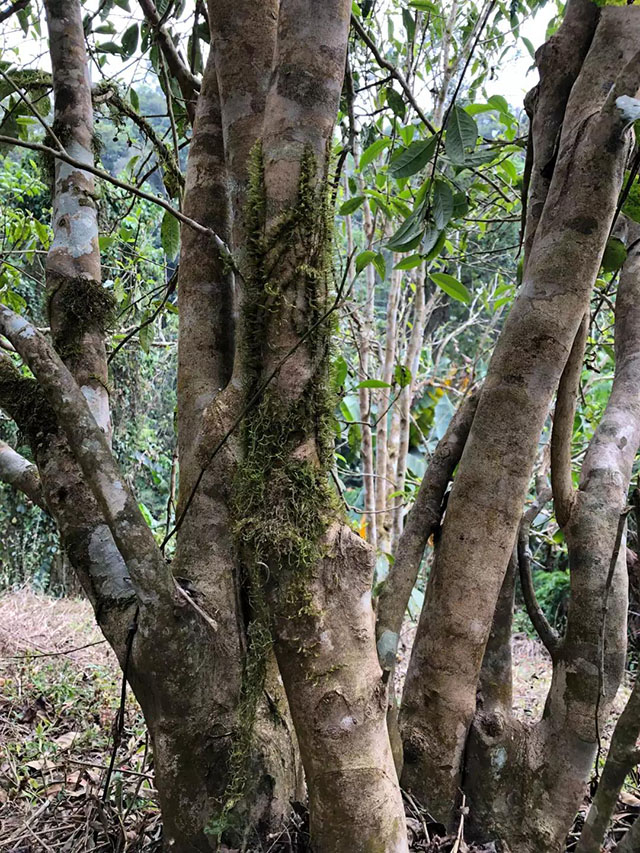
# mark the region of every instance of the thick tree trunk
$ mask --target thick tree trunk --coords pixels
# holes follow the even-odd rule
[[[466,790],[470,797],[473,831],[479,838],[500,837],[513,849],[527,853],[537,850],[560,851],[583,796],[604,724],[624,671],[626,645],[627,581],[623,513],[635,455],[640,441],[640,254],[636,247],[630,252],[621,274],[616,304],[616,369],[610,399],[583,461],[579,488],[570,495],[562,493],[566,512],[564,532],[568,543],[571,572],[571,598],[566,636],[560,645],[552,645],[553,676],[542,721],[529,728],[514,721],[509,713],[477,714],[466,765]],[[598,851],[610,812],[631,757],[635,757],[636,707],[630,700],[629,710],[620,720],[618,741],[608,760],[603,790],[591,811],[579,850]],[[571,455],[557,451],[552,459],[568,464]],[[554,484],[568,481],[566,476],[555,473]],[[580,371],[573,369],[575,382]]]
[[[327,155],[343,79],[350,12],[348,0],[334,0],[312,9],[304,0],[285,0],[280,5],[274,70],[266,103],[262,147],[255,154],[245,271],[243,275],[244,328],[243,369],[247,398],[260,400],[245,417],[242,460],[236,501],[253,618],[249,653],[258,671],[267,628],[272,628],[276,653],[298,736],[309,792],[313,844],[318,853],[407,851],[404,814],[386,729],[386,690],[375,652],[374,616],[371,601],[372,561],[369,547],[341,520],[327,481],[332,461],[331,417],[334,403],[329,390],[330,282],[328,267]]]
[[[405,747],[404,784],[426,802],[432,813],[448,820],[458,790],[467,734],[475,711],[477,683],[485,647],[528,486],[540,432],[580,322],[585,312],[615,210],[628,148],[628,119],[616,102],[621,96],[635,97],[640,81],[640,67],[635,54],[640,34],[640,21],[634,9],[603,9],[596,34],[568,103],[555,172],[526,268],[524,282],[498,342],[451,495],[436,562],[431,577],[408,672],[401,716]],[[613,57],[611,42],[620,47]]]

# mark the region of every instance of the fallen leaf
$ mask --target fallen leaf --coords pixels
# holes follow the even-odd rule
[[[75,731],[70,731],[59,736],[51,741],[57,745],[59,751],[64,751],[69,749],[80,735],[80,733]]]

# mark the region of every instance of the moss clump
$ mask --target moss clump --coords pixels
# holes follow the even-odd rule
[[[66,278],[54,275],[49,277],[48,284],[50,288],[49,303],[49,315],[55,330],[54,345],[63,357],[72,357],[77,351],[83,335],[88,332],[96,332],[103,335],[114,322],[116,303],[112,293],[106,290],[99,282],[86,278]]]
[[[219,838],[232,826],[234,808],[246,797],[257,704],[263,691],[273,618],[317,618],[308,589],[309,575],[322,556],[321,542],[336,503],[328,481],[333,454],[333,418],[335,398],[330,375],[330,344],[333,320],[325,316],[332,283],[330,256],[330,222],[326,180],[317,178],[317,166],[312,151],[306,150],[301,160],[297,202],[267,230],[262,152],[259,143],[253,151],[251,191],[248,214],[247,267],[243,311],[243,353],[246,400],[253,402],[242,425],[242,458],[234,485],[235,532],[241,548],[248,605],[248,643],[239,716],[229,768],[230,781],[222,811],[210,828]],[[285,393],[278,387],[278,372],[283,360],[273,362],[273,345],[283,327],[298,340],[294,358],[300,356],[309,369],[304,386]]]
[[[0,398],[4,409],[15,422],[34,452],[51,435],[57,432],[58,427],[54,413],[35,379],[23,374],[6,358],[0,358]]]

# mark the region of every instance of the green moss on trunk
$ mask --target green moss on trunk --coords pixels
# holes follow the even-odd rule
[[[244,286],[242,350],[246,399],[256,401],[242,422],[242,457],[234,485],[235,529],[244,566],[244,582],[249,606],[247,636],[248,640],[239,717],[230,763],[230,782],[223,808],[210,827],[213,834],[231,841],[235,810],[250,793],[248,776],[256,711],[265,681],[267,659],[272,643],[271,633],[274,607],[289,618],[314,618],[311,597],[307,589],[309,574],[322,556],[322,539],[337,505],[329,481],[333,450],[335,398],[330,381],[330,348],[333,320],[325,317],[331,287],[330,236],[326,181],[318,179],[315,157],[307,150],[302,157],[297,202],[267,231],[262,151],[259,143],[253,152],[252,177],[248,215],[247,264]],[[299,353],[310,367],[306,381],[294,394],[282,394],[277,377],[261,392],[269,371],[274,337],[281,323],[293,326],[298,345],[292,359]]]

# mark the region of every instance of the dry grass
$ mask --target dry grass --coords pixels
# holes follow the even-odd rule
[[[141,713],[133,697],[127,699],[125,731],[108,797],[103,801],[105,769],[110,759],[114,722],[118,706],[121,674],[115,656],[94,625],[92,610],[86,601],[68,599],[58,600],[23,589],[0,597],[0,851],[19,853],[85,853],[103,851],[151,853],[160,849],[161,828],[153,783],[152,759]],[[523,721],[540,718],[551,678],[551,662],[541,645],[521,634],[514,637],[514,711]],[[455,847],[456,837],[434,838],[426,813],[409,796],[406,801],[408,829],[414,851],[446,853]],[[305,850],[306,816],[299,812],[283,830],[283,842],[275,845],[273,853]],[[627,817],[640,811],[639,791],[631,784],[621,800],[621,809],[611,841],[623,833]],[[400,659],[396,675],[398,688],[403,684],[416,626],[407,621],[401,634]],[[616,700],[614,712],[604,734],[606,743],[628,695],[628,686],[622,687]],[[458,851],[479,851],[460,842]]]
[[[103,798],[105,768],[110,758],[113,726],[118,707],[121,674],[115,657],[94,625],[90,605],[80,600],[55,600],[23,589],[0,598],[0,850],[21,853],[48,851],[148,851],[159,849],[160,827],[145,727],[139,708],[131,697],[127,700],[124,735],[108,796]]]

